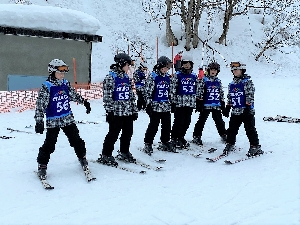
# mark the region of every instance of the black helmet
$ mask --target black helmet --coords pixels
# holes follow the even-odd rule
[[[124,53],[117,53],[119,54],[115,55],[114,60],[116,63],[118,67],[123,68],[126,64],[127,62],[130,66],[132,62],[132,61],[131,57],[128,54]]]
[[[210,69],[214,69],[217,70],[217,73],[221,72],[220,71],[220,65],[216,62],[212,62],[207,66],[207,70],[208,74],[210,73]]]
[[[220,66],[217,62],[213,62],[208,65],[208,69],[215,69],[219,71],[220,71]]]
[[[170,67],[168,68],[172,67],[172,62],[169,58],[165,56],[161,56],[157,61],[157,64],[154,66],[158,69],[160,69],[164,67]]]

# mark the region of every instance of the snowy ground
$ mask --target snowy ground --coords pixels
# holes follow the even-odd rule
[[[219,149],[214,154],[204,153],[203,157],[196,159],[188,155],[157,152],[153,156],[166,159],[163,170],[158,172],[149,170],[144,175],[131,173],[106,166],[90,163],[90,167],[97,180],[91,183],[86,182],[74,152],[63,133],[59,135],[56,150],[52,155],[48,168],[49,182],[56,188],[51,191],[45,191],[33,172],[37,167],[36,159],[39,147],[44,143],[45,135],[18,133],[8,133],[7,127],[35,132],[31,129],[24,126],[34,125],[34,110],[21,113],[13,112],[0,115],[0,135],[14,136],[14,139],[0,139],[0,181],[0,225],[79,225],[83,224],[120,225],[262,225],[300,225],[300,152],[300,124],[264,122],[263,117],[281,115],[300,117],[300,81],[297,71],[299,71],[299,54],[283,54],[273,51],[266,52],[273,59],[268,63],[263,59],[259,62],[254,61],[254,56],[258,51],[254,44],[261,41],[262,36],[260,18],[260,14],[233,18],[228,36],[228,45],[224,46],[214,43],[220,32],[221,24],[216,16],[214,27],[217,33],[210,34],[214,37],[209,44],[221,52],[215,58],[221,65],[220,78],[226,88],[232,77],[226,65],[229,61],[241,60],[247,64],[247,71],[253,78],[256,89],[255,103],[256,113],[256,125],[263,150],[275,152],[270,154],[237,164],[228,166],[221,160],[215,163],[208,163],[205,158],[217,155],[225,148],[219,138],[213,120],[209,117],[203,135],[204,151],[212,147]],[[92,82],[101,81],[107,73],[116,49],[127,49],[128,43],[121,37],[124,32],[128,37],[138,36],[153,49],[143,53],[155,56],[156,37],[159,37],[159,55],[171,56],[171,49],[164,46],[164,29],[158,30],[157,24],[145,24],[143,11],[139,0],[126,1],[120,0],[102,2],[94,0],[51,0],[46,1],[32,0],[33,4],[57,6],[82,11],[96,17],[101,23],[101,29],[98,34],[103,36],[103,43],[93,45]],[[90,115],[85,114],[85,108],[81,105],[71,104],[76,120],[100,121],[100,124],[78,125],[80,134],[86,143],[88,159],[96,159],[101,152],[103,141],[108,129],[101,100],[91,100],[92,111]],[[144,134],[149,120],[147,114],[140,112],[138,121],[134,122],[134,132],[131,145],[131,151],[135,157],[150,164],[155,165],[148,156],[137,150],[143,143]],[[240,128],[236,145],[243,149],[229,156],[228,159],[237,159],[245,155],[249,146],[243,127]],[[201,64],[202,48],[197,48],[189,53],[194,56],[195,70]],[[192,122],[185,139],[191,140],[193,128],[199,114],[193,114]],[[175,33],[180,34],[180,22],[173,26]],[[183,48],[184,41],[174,48],[175,52]],[[204,20],[200,30],[207,28]],[[12,3],[8,0],[0,0],[0,3]],[[131,168],[142,169],[133,165],[126,165]],[[155,142],[160,141],[158,132]],[[115,155],[119,144],[115,145]],[[229,120],[225,118],[227,126]]]
[[[219,154],[225,146],[220,141],[212,119],[208,118],[203,135],[204,150],[214,147],[219,150],[212,154],[204,153],[203,157],[196,159],[189,155],[155,152],[155,157],[166,159],[163,170],[158,172],[149,170],[144,175],[131,173],[102,165],[90,163],[90,167],[97,180],[91,183],[87,183],[74,153],[63,133],[59,135],[56,150],[52,155],[48,168],[49,182],[56,188],[51,191],[45,191],[33,172],[37,166],[36,160],[38,149],[43,143],[45,135],[18,133],[8,133],[7,127],[34,132],[34,130],[24,126],[34,125],[34,111],[16,112],[0,114],[0,135],[15,136],[15,138],[6,140],[1,139],[0,164],[0,196],[2,204],[0,206],[0,224],[11,225],[50,225],[101,224],[124,225],[163,225],[167,224],[212,225],[236,224],[241,225],[295,225],[300,223],[299,156],[300,143],[299,139],[300,124],[266,122],[262,120],[263,116],[273,116],[280,114],[288,116],[299,117],[300,104],[297,96],[300,96],[300,79],[292,80],[284,77],[271,79],[260,78],[259,82],[254,78],[256,89],[256,124],[262,146],[265,151],[273,150],[274,153],[233,165],[225,165],[223,160],[213,163],[206,162],[205,157]],[[101,151],[103,141],[108,129],[101,100],[92,100],[92,113],[87,115],[83,106],[72,104],[76,120],[98,121],[100,124],[78,125],[82,138],[86,141],[88,159],[96,159]],[[146,113],[140,112],[138,121],[134,125],[134,131],[131,147],[131,151],[135,157],[150,164],[155,165],[148,156],[136,149],[143,145],[144,134],[149,120]],[[246,154],[249,144],[242,126],[235,144],[243,150],[229,155],[228,159],[237,159]],[[191,141],[193,127],[197,119],[197,114],[193,114],[193,119],[186,138]],[[132,168],[143,169],[135,165],[127,165]],[[114,155],[119,147],[116,143]],[[154,141],[159,142],[159,134]]]

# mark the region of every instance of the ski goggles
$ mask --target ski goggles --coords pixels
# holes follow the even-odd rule
[[[59,66],[56,68],[58,72],[65,73],[69,72],[69,67],[67,66]]]
[[[245,69],[245,64],[241,64],[240,62],[231,62],[230,64],[231,70]]]

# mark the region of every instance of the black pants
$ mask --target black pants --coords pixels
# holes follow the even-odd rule
[[[72,124],[61,128],[58,127],[52,128],[48,128],[46,134],[46,138],[43,145],[39,149],[37,160],[38,163],[47,165],[50,159],[50,154],[52,154],[55,150],[55,146],[60,129],[62,129],[65,134],[67,137],[71,147],[73,147],[78,158],[83,158],[86,154],[85,142],[83,141],[79,135],[79,131],[75,123]]]
[[[229,123],[229,127],[227,131],[227,143],[234,145],[236,141],[236,136],[238,133],[239,127],[240,127],[243,122],[245,131],[250,143],[250,145],[255,145],[253,146],[259,145],[259,141],[257,132],[255,126],[255,119],[254,115],[248,113],[248,114],[235,115],[231,115]]]
[[[182,138],[186,135],[186,131],[187,131],[190,125],[191,121],[192,111],[193,113],[193,108],[189,107],[177,107],[175,112],[174,115],[174,120],[172,129],[171,134],[171,138],[173,139]]]
[[[153,144],[154,139],[156,134],[157,133],[160,122],[161,122],[161,134],[160,139],[162,143],[166,143],[170,141],[171,123],[171,113],[169,112],[156,112],[154,111],[150,117],[150,122],[146,131],[145,135],[144,142],[149,144]]]
[[[114,120],[113,121],[109,123],[109,130],[104,140],[102,154],[108,156],[112,156],[112,153],[114,149],[114,145],[116,142],[121,131],[122,131],[122,133],[120,139],[120,152],[124,153],[128,153],[129,151],[131,139],[133,132],[133,117],[131,116],[114,116]]]
[[[137,106],[138,110],[145,109],[146,107],[146,103],[144,98],[143,91],[139,90],[137,90],[136,92],[137,94],[137,98],[138,96],[137,101]]]
[[[225,123],[222,118],[222,115],[220,110],[212,109],[204,109],[203,112],[200,113],[198,120],[195,125],[193,134],[194,138],[196,136],[202,137],[202,133],[207,119],[210,114],[211,113],[212,113],[212,117],[215,123],[218,133],[220,136],[226,134]]]

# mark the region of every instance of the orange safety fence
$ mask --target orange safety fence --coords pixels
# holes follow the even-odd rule
[[[18,112],[22,112],[28,109],[35,109],[36,100],[38,96],[38,93],[39,89],[32,89],[34,90],[14,91],[0,91],[0,113],[2,113],[11,112],[13,108],[14,110]],[[102,83],[78,84],[79,83],[75,84],[71,84],[75,89],[75,85],[76,85],[76,91],[85,99],[101,99],[103,96]]]

